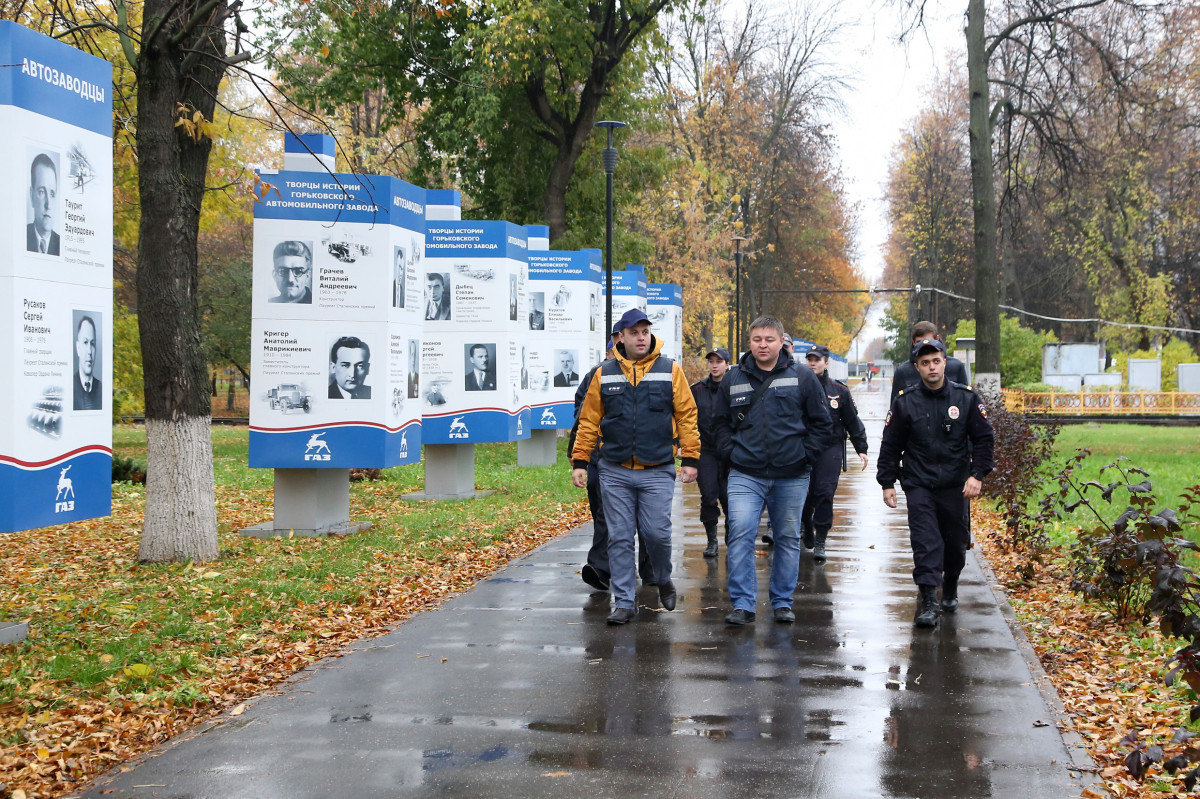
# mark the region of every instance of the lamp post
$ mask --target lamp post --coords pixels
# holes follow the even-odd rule
[[[626,127],[626,123],[615,121],[601,121],[594,124],[598,127],[607,129],[607,144],[603,151],[603,163],[606,176],[606,245],[605,249],[606,299],[606,312],[605,335],[610,337],[613,324],[612,313],[612,277],[614,200],[613,199],[613,178],[617,162],[618,154],[614,146],[614,129]]]
[[[734,236],[732,240],[735,246],[734,260],[735,266],[735,303],[734,326],[736,332],[734,340],[730,342],[735,350],[733,354],[735,361],[740,357],[741,349],[740,343],[742,339],[741,308],[740,272],[743,256],[741,249],[741,243],[746,240],[744,236]]]

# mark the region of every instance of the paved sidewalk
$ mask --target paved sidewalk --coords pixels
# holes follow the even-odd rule
[[[915,599],[904,512],[885,509],[873,474],[888,386],[881,380],[875,393],[856,395],[870,434],[872,462],[867,471],[843,475],[826,565],[802,555],[795,625],[775,625],[765,598],[770,551],[761,551],[759,621],[743,629],[726,628],[725,560],[705,561],[695,486],[680,486],[674,498],[676,613],[658,612],[656,588],[640,588],[641,616],[627,627],[607,627],[608,594],[590,593],[577,574],[592,536],[588,525],[557,539],[438,609],[307,670],[276,694],[170,743],[129,772],[98,782],[87,796],[193,799],[340,797],[916,797],[920,799],[989,797],[1053,799],[1078,796],[1089,778],[1072,769],[1086,763],[1079,750],[1068,748],[974,555],[962,577],[960,610],[932,632],[912,628]]]

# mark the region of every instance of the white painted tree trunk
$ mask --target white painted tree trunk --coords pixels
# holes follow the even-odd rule
[[[143,562],[192,561],[200,562],[215,559],[218,554],[218,545],[212,448],[209,417],[192,417],[179,420],[146,420],[147,448],[147,483],[144,522],[138,558]]]

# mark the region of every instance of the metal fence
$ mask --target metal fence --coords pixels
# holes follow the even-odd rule
[[[1039,413],[1073,415],[1200,415],[1200,393],[1129,391],[1122,391],[1026,392],[1015,389],[1002,389],[1005,405],[1008,410],[1019,413]]]

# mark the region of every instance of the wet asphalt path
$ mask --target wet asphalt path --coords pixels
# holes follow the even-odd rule
[[[963,576],[960,611],[931,632],[912,628],[915,598],[904,513],[885,508],[873,477],[888,385],[881,380],[876,393],[855,393],[870,433],[872,461],[867,471],[843,474],[826,565],[802,556],[794,626],[773,624],[765,597],[770,551],[761,550],[759,621],[743,629],[726,628],[725,559],[705,562],[696,488],[681,486],[674,499],[676,613],[658,612],[656,588],[642,587],[640,618],[625,627],[607,627],[608,594],[590,593],[577,574],[590,540],[590,525],[562,536],[433,612],[419,615],[386,636],[357,644],[349,655],[321,662],[235,717],[225,717],[158,750],[134,770],[98,782],[86,796],[175,798],[303,797],[914,797],[921,799],[991,797],[1075,797],[1086,783],[1076,770],[1081,752],[1066,745],[974,556]]]

